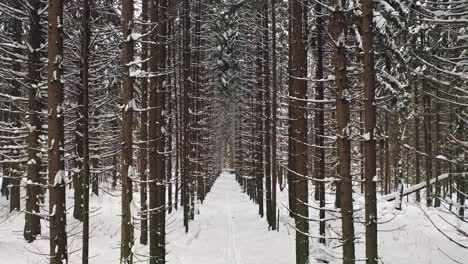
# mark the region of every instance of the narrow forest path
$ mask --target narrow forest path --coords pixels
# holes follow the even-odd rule
[[[184,240],[182,237],[169,240],[169,254],[176,264],[191,264],[195,263],[212,264],[262,264],[266,263],[285,264],[294,262],[294,235],[288,235],[288,231],[284,228],[278,232],[268,231],[266,220],[259,217],[257,206],[249,200],[247,195],[241,192],[241,188],[235,180],[235,176],[224,172],[218,179],[200,209],[201,211],[192,223],[191,230]]]

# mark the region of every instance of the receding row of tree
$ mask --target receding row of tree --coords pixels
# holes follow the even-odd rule
[[[149,244],[149,263],[166,263],[166,214],[182,207],[185,231],[195,216],[196,203],[202,203],[222,167],[234,168],[239,183],[259,208],[259,214],[266,217],[269,229],[279,229],[277,193],[288,187],[290,216],[294,218],[296,231],[296,263],[305,264],[310,258],[310,238],[325,244],[333,237],[326,237],[327,213],[336,213],[343,224],[338,237],[342,244],[344,263],[355,263],[355,219],[353,197],[359,191],[365,196],[366,251],[367,263],[377,263],[377,192],[401,199],[407,185],[420,184],[414,189],[416,202],[421,200],[420,190],[425,188],[426,205],[439,207],[442,203],[464,218],[466,183],[462,173],[466,168],[466,77],[464,4],[460,2],[447,5],[441,2],[419,5],[410,1],[318,1],[296,0],[283,1],[141,0],[84,0],[78,1],[0,0],[0,143],[0,161],[3,169],[2,194],[10,198],[10,209],[25,212],[24,238],[31,243],[41,234],[40,218],[50,221],[51,263],[67,263],[66,194],[67,184],[74,194],[73,216],[83,222],[83,263],[89,263],[89,191],[97,195],[108,187],[122,190],[121,263],[133,263],[132,245],[138,235],[142,244]],[[140,195],[141,214],[133,216],[130,206],[136,190]],[[319,235],[309,228],[310,221],[319,221]],[[334,209],[326,196],[335,191]],[[26,206],[21,205],[21,191],[25,188]],[[313,207],[318,219],[309,213]],[[311,192],[319,205],[312,203]]]
[[[233,31],[240,31],[237,60],[245,63],[240,69],[243,74],[240,80],[233,137],[237,178],[244,190],[259,207],[259,213],[263,218],[265,202],[268,226],[274,230],[278,227],[276,191],[287,187],[289,195],[288,213],[295,220],[296,238],[296,263],[307,263],[314,257],[309,254],[309,239],[316,239],[325,245],[335,238],[341,240],[343,264],[357,262],[355,247],[355,225],[363,222],[365,226],[366,263],[379,263],[377,239],[378,231],[377,193],[381,192],[383,201],[397,199],[400,210],[403,197],[414,193],[416,202],[420,202],[423,188],[427,206],[435,206],[464,219],[466,191],[466,136],[463,131],[466,121],[466,82],[463,74],[466,62],[463,51],[465,26],[460,11],[466,7],[458,3],[454,6],[432,4],[416,5],[410,1],[360,1],[333,1],[264,1],[260,4],[252,5],[257,15],[253,19],[250,13],[239,12],[233,18]],[[341,220],[342,230],[338,237],[326,237],[326,220]],[[357,192],[365,194],[364,219],[356,219],[354,197]],[[335,192],[334,208],[330,208],[326,193]],[[318,236],[308,227],[311,222],[319,222]],[[318,216],[310,215],[311,207]],[[317,204],[310,199],[311,192]]]

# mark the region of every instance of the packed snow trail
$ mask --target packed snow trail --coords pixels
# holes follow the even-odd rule
[[[294,237],[287,234],[287,229],[280,232],[268,231],[266,220],[259,217],[258,212],[258,206],[250,201],[245,193],[242,192],[233,174],[223,173],[218,179],[201,207],[203,211],[196,215],[195,221],[191,223],[191,230],[188,235],[188,239],[169,239],[173,242],[169,246],[169,256],[174,258],[176,264],[193,264],[197,263],[212,264],[262,264],[266,263],[285,264],[294,263]]]

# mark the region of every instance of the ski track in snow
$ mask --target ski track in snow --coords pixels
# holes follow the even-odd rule
[[[283,245],[293,241],[294,237],[288,235],[286,230],[282,233],[268,231],[266,220],[258,217],[258,206],[250,201],[245,193],[242,193],[234,175],[223,174],[216,182],[202,206],[205,210],[195,217],[195,222],[191,222],[192,231],[188,233],[190,243],[174,243],[169,245],[169,251],[173,251],[176,264],[203,263],[248,264],[257,264],[268,263],[266,259],[271,259],[269,263],[292,263],[294,259],[294,251],[284,252],[293,249]],[[283,253],[275,257],[268,255],[276,248]],[[168,240],[178,241],[178,238],[172,237]]]

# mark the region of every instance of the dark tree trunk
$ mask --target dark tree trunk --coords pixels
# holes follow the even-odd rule
[[[9,184],[11,184],[10,201],[10,212],[15,210],[20,211],[21,210],[20,205],[21,196],[20,194],[21,172],[18,170],[20,169],[19,154],[15,154],[11,155],[17,160],[11,164],[9,169],[11,179]],[[22,22],[18,19],[14,19],[12,27],[13,37],[15,42],[22,45]],[[21,127],[19,109],[12,104],[12,109],[14,110],[10,115],[10,122],[16,127]],[[18,97],[20,96],[21,82],[15,79],[13,82],[13,88],[12,95]],[[13,63],[13,71],[17,73],[21,72],[21,63],[16,59],[12,59],[16,62]],[[21,55],[21,48],[14,48],[14,56]],[[19,9],[21,7],[19,2],[15,2],[15,8]]]
[[[181,144],[180,135],[181,137],[180,112],[181,114],[180,99],[180,82],[178,77],[180,76],[180,66],[179,69],[174,69],[173,88],[174,86],[174,97],[175,133],[175,166],[174,179],[175,183],[174,194],[174,207],[177,211],[179,203],[179,186],[180,172]],[[176,44],[180,43],[175,39],[172,41],[177,48],[173,49],[173,66],[177,65],[177,50],[181,48]],[[175,17],[171,21],[172,28],[175,32]],[[173,36],[176,34],[173,31]]]
[[[63,164],[64,155],[63,150],[64,126],[63,97],[63,84],[62,80],[63,68],[62,62],[63,56],[63,2],[59,0],[49,0],[48,35],[48,134],[48,153],[49,205],[50,245],[50,258],[51,264],[60,264],[68,262],[67,245],[66,220],[66,196],[65,198],[66,186],[65,181],[67,176],[64,171]]]
[[[440,155],[441,136],[440,127],[440,111],[439,94],[439,90],[436,91],[435,108],[436,115],[435,126],[435,149],[436,155]],[[436,159],[435,164],[435,174],[436,178],[435,185],[434,206],[439,207],[441,203],[440,204],[441,194],[441,186],[439,181],[438,180],[438,176],[441,175],[441,163],[439,159]]]
[[[173,190],[172,186],[173,178],[172,170],[173,152],[172,143],[173,145],[173,110],[174,104],[172,95],[175,88],[173,84],[173,75],[169,74],[167,76],[167,81],[168,87],[166,93],[166,100],[168,116],[167,119],[167,129],[168,133],[167,138],[167,144],[166,171],[167,193],[167,207],[168,213],[172,213]],[[175,69],[175,64],[173,64],[173,48],[167,51],[166,62],[167,60],[167,69],[171,70]],[[169,39],[172,39],[174,37],[173,30],[173,25],[172,18],[169,18],[169,23],[166,24],[168,32],[167,33]],[[171,44],[166,40],[168,46]]]
[[[263,69],[263,39],[260,35],[256,42],[257,47],[256,48],[256,85],[252,87],[255,89],[256,97],[254,101],[254,110],[255,122],[254,135],[256,139],[254,150],[255,167],[256,195],[256,201],[259,206],[259,214],[262,218],[264,215],[264,211],[263,176],[264,178],[263,149],[264,144],[263,137],[263,107],[264,95],[263,88],[264,90]],[[262,14],[260,3],[258,7],[259,11],[257,17],[257,23],[262,26]]]
[[[292,144],[290,156],[295,161],[289,167],[291,170],[290,174],[294,174],[295,186],[294,199],[296,200],[294,213],[296,232],[296,264],[304,264],[309,263],[309,239],[308,234],[309,230],[308,215],[308,189],[307,148],[307,121],[306,100],[307,94],[306,69],[305,47],[304,36],[303,38],[305,21],[303,21],[303,11],[305,2],[300,0],[290,0],[290,10],[289,19],[291,27],[290,52],[291,59],[290,78],[289,108],[290,114],[290,144]],[[293,160],[289,160],[289,163]]]
[[[426,179],[425,177],[426,185],[426,205],[431,207],[433,198],[432,195],[432,187],[429,183],[432,177],[432,150],[431,119],[431,100],[428,89],[423,83],[424,90],[425,88],[425,93],[423,97],[424,107],[424,151],[427,155],[425,158],[425,167]]]
[[[465,211],[466,189],[466,174],[461,177],[458,177],[457,182],[457,199],[459,206],[458,212],[460,219],[465,219]],[[464,158],[465,155],[463,147],[459,146],[457,149],[457,162],[459,163],[457,166],[457,173],[463,173],[467,171],[463,165],[466,162]],[[462,110],[460,109],[458,112],[458,121],[457,136],[459,140],[463,140],[464,134],[465,121],[461,117]]]
[[[164,117],[165,97],[164,95],[166,87],[164,74],[166,69],[166,50],[165,45],[167,30],[167,0],[153,0],[151,10],[151,22],[157,24],[152,37],[155,42],[151,47],[150,54],[150,70],[158,76],[151,79],[150,96],[149,102],[150,106],[149,117],[149,152],[150,178],[149,191],[150,211],[151,209],[149,226],[150,232],[150,263],[155,264],[160,264],[165,263],[165,224],[166,200],[165,155],[164,151],[165,143],[165,128]]]
[[[123,0],[123,4],[122,8],[123,12],[123,62],[123,105],[125,106],[122,110],[123,119],[122,126],[122,165],[121,169],[122,181],[122,207],[121,240],[121,250],[120,263],[130,264],[133,263],[133,254],[132,250],[134,233],[133,222],[130,208],[132,197],[132,177],[134,177],[134,170],[132,166],[133,150],[133,139],[132,135],[133,129],[133,108],[134,104],[133,93],[133,87],[134,79],[131,75],[131,66],[128,66],[133,62],[134,56],[134,41],[132,37],[133,23],[134,5],[133,0]]]
[[[345,13],[343,9],[344,1],[340,0],[333,0],[331,4],[334,9],[332,15],[330,27],[333,40],[336,44],[334,46],[335,79],[336,87],[336,107],[338,160],[338,172],[340,179],[340,189],[341,195],[340,199],[342,223],[343,243],[343,263],[354,263],[355,261],[353,212],[352,189],[352,179],[350,167],[351,155],[350,129],[347,124],[350,122],[350,114],[349,89],[346,70],[347,66],[346,50],[345,46],[346,34],[346,26]]]
[[[190,27],[191,23],[190,18],[190,0],[183,0],[182,8],[183,32],[183,63],[182,61],[183,69],[183,89],[184,87],[183,96],[183,144],[182,181],[182,199],[185,231],[188,232],[188,225],[190,205],[189,187],[190,183],[189,168],[190,167],[189,160],[190,147],[189,124],[189,107],[188,103],[190,99],[189,97],[191,86],[189,77],[190,75],[190,60],[191,51],[190,42],[191,44],[190,35]]]
[[[41,186],[42,181],[40,177],[41,163],[41,159],[39,155],[38,156],[40,147],[38,142],[41,129],[41,124],[40,115],[42,103],[40,97],[36,96],[40,88],[38,84],[41,82],[40,70],[42,67],[40,60],[39,48],[43,39],[41,27],[41,19],[39,13],[41,6],[40,0],[29,0],[31,7],[29,14],[29,44],[33,52],[29,52],[28,71],[28,77],[30,86],[29,93],[29,126],[30,126],[28,138],[28,163],[26,195],[26,207],[24,237],[28,242],[33,242],[41,232],[40,218],[37,214],[41,211],[39,205],[40,201],[39,197],[42,193]]]
[[[377,242],[377,218],[376,179],[376,142],[375,138],[376,116],[375,83],[374,41],[373,22],[373,0],[364,0],[362,5],[363,19],[363,46],[364,56],[363,60],[364,68],[364,95],[365,99],[364,108],[364,167],[365,189],[365,204],[366,238],[366,263],[371,264],[378,263]]]
[[[272,227],[273,231],[277,229],[276,222],[276,214],[277,200],[276,196],[277,182],[277,156],[276,152],[277,148],[276,146],[277,140],[277,79],[277,68],[276,43],[277,39],[276,32],[276,0],[271,0],[272,32],[272,50],[271,48],[272,56],[272,98],[271,96],[272,103],[271,108],[272,106],[271,141],[271,165],[272,171],[271,170],[272,185],[272,211],[271,222],[273,223]]]
[[[143,110],[140,116],[140,126],[141,124],[140,133],[140,162],[139,166],[140,176],[140,205],[142,213],[141,225],[140,244],[146,245],[148,241],[148,217],[147,208],[148,210],[147,201],[147,185],[148,187],[147,178],[147,158],[148,154],[147,151],[148,143],[147,145],[148,135],[148,111],[146,110],[148,107],[148,78],[144,77],[141,81],[141,106]],[[148,16],[149,12],[148,3],[149,0],[142,0],[142,34],[147,34],[149,21]],[[144,36],[142,44],[141,58],[143,62],[142,67],[142,72],[148,72],[148,43],[147,45],[148,37]]]
[[[88,264],[89,260],[89,190],[90,168],[89,131],[89,55],[91,31],[90,26],[90,7],[92,3],[92,0],[83,0],[83,6],[82,29],[83,30],[82,41],[82,53],[81,57],[82,65],[81,80],[83,99],[82,115],[83,119],[83,169],[82,173],[83,177],[82,185],[83,201],[83,209],[82,213],[83,219],[83,238],[82,261],[83,264]]]
[[[316,184],[318,187],[317,191],[320,208],[325,208],[325,184],[323,181],[325,178],[325,168],[324,129],[325,125],[324,110],[324,103],[319,102],[324,100],[324,89],[323,82],[319,81],[316,84],[316,99],[319,103],[316,104],[315,117],[315,160],[314,169],[315,178],[319,180]],[[316,63],[315,79],[319,80],[323,79],[324,75],[323,49],[324,41],[323,35],[324,27],[324,22],[322,17],[318,15],[316,22],[317,38]],[[319,215],[320,219],[319,230],[320,237],[319,242],[325,244],[325,210],[320,210]],[[315,14],[321,14],[322,6],[321,2],[315,5]]]
[[[275,214],[275,210],[273,210],[272,205],[272,192],[271,165],[272,167],[271,158],[271,98],[270,75],[270,56],[269,33],[269,24],[268,1],[264,1],[263,8],[263,20],[264,52],[263,56],[264,70],[264,81],[265,103],[265,168],[266,204],[266,208],[267,220],[269,228],[273,228],[276,223],[272,219]]]
[[[418,86],[419,82],[414,83],[414,95],[415,111],[414,128],[415,134],[414,132],[415,140],[415,148],[416,152],[415,157],[415,184],[421,183],[420,182],[421,178],[420,165],[420,133],[419,129],[420,129],[419,123],[420,125],[419,110],[419,101]],[[420,193],[418,190],[416,193],[416,201],[420,203]]]

